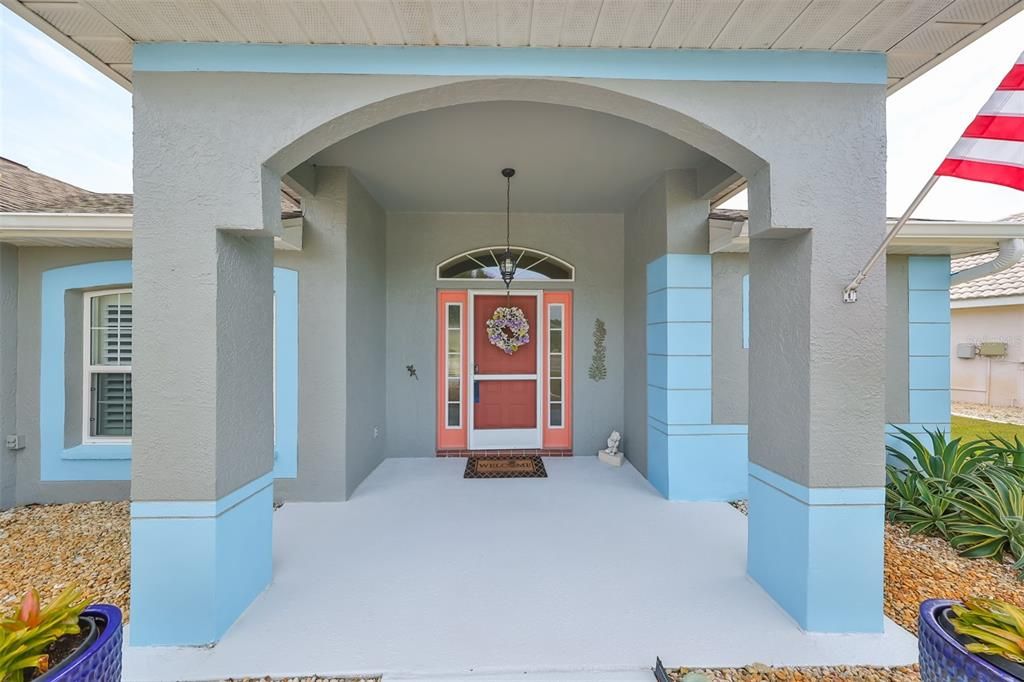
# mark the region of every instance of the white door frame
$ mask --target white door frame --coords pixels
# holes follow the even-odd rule
[[[545,337],[541,322],[544,318],[543,299],[543,290],[512,290],[512,296],[535,296],[537,300],[535,325],[531,332],[531,341],[536,351],[536,373],[532,375],[519,374],[503,375],[487,374],[477,375],[475,369],[475,296],[504,296],[505,292],[496,289],[468,290],[468,361],[467,368],[470,393],[468,403],[468,445],[470,450],[523,449],[541,449],[543,440],[543,350]],[[534,380],[536,388],[536,416],[534,429],[474,429],[476,381],[530,380]]]

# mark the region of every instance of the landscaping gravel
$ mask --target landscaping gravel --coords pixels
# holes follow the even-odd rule
[[[956,402],[952,403],[952,414],[977,419],[1005,423],[1024,425],[1024,407],[994,406],[973,403]]]
[[[880,668],[861,666],[839,666],[792,668],[773,668],[763,665],[755,664],[744,668],[732,669],[681,669],[668,672],[671,679],[676,682],[702,682],[709,680],[716,682],[811,682],[847,680],[865,682],[915,682],[920,679],[917,665],[898,668]]]
[[[111,603],[121,608],[127,619],[129,602],[129,504],[125,502],[93,502],[78,504],[48,505],[32,505],[0,512],[0,611],[9,612],[29,589],[37,588],[44,604],[70,584],[77,584],[92,602]]]

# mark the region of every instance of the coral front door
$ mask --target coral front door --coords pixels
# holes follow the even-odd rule
[[[471,386],[469,444],[470,449],[532,449],[542,447],[540,373],[543,332],[538,315],[540,293],[518,293],[511,296],[471,293],[470,358]],[[522,311],[529,326],[528,340],[510,353],[492,342],[494,334],[512,339],[515,331],[508,327],[489,333],[488,323],[498,308],[516,308]]]

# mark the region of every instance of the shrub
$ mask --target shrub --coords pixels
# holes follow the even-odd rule
[[[966,485],[956,491],[955,495],[948,496],[952,503],[959,511],[958,517],[949,524],[950,543],[961,555],[972,558],[989,558],[1000,559],[1005,551],[1009,551],[1015,559],[1015,568],[1019,571],[1024,571],[1024,485],[1014,472],[1000,467],[989,467],[983,476],[971,474],[963,475]]]
[[[948,539],[949,535],[948,524],[956,518],[958,511],[946,494],[946,484],[939,479],[926,477],[915,470],[901,470],[889,464],[886,469],[889,483],[886,487],[886,517],[892,522],[899,522],[909,524],[911,533],[938,534]]]
[[[32,590],[26,594],[17,610],[11,617],[0,620],[0,682],[22,682],[26,672],[36,669],[45,672],[50,665],[46,649],[61,636],[79,634],[78,620],[87,603],[80,591],[74,587],[69,587],[47,606],[41,609],[38,591]]]
[[[964,443],[960,437],[947,442],[945,433],[940,430],[933,431],[925,429],[931,441],[930,448],[914,434],[902,428],[893,426],[899,432],[894,437],[906,445],[910,451],[910,456],[891,444],[886,446],[887,454],[902,463],[907,469],[920,471],[924,476],[941,480],[948,484],[952,484],[958,476],[970,473],[979,468],[999,461],[998,455],[989,448],[986,441],[974,440]]]
[[[975,598],[966,600],[964,605],[952,605],[953,616],[949,619],[956,633],[978,640],[965,646],[969,652],[1000,656],[1016,663],[1024,663],[1024,611],[1014,605],[996,600]]]

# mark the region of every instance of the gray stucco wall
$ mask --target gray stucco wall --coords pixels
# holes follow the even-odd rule
[[[647,288],[646,265],[666,252],[666,239],[667,195],[664,175],[643,193],[624,217],[624,244],[623,255],[624,277],[624,362],[626,370],[623,399],[625,427],[621,446],[627,457],[640,472],[646,475],[647,469]]]
[[[346,390],[347,422],[345,446],[346,476],[346,497],[351,495],[354,490],[385,457],[385,383],[381,380],[385,371],[386,325],[385,243],[385,213],[353,175],[349,172],[347,211],[347,264],[346,291],[347,303]]]
[[[298,270],[299,308],[299,407],[297,479],[280,480],[274,485],[277,498],[317,501],[344,499],[347,490],[345,452],[347,418],[345,393],[347,344],[346,322],[347,306],[346,286],[347,268],[346,232],[348,188],[348,172],[339,168],[319,168],[317,172],[317,197],[304,197],[303,251],[299,252],[276,252],[275,265]]]
[[[439,288],[457,289],[459,283],[436,281],[436,264],[449,257],[477,247],[490,246],[504,242],[505,215],[488,213],[389,213],[387,233],[387,413],[392,416],[387,429],[387,453],[391,457],[433,456],[436,442],[436,292]],[[569,262],[576,267],[576,282],[526,283],[517,287],[574,290],[573,444],[576,455],[593,454],[604,445],[610,430],[623,428],[623,270],[622,266],[623,220],[621,214],[512,214],[512,243],[545,251]],[[607,324],[607,379],[596,383],[586,376],[592,357],[592,332],[595,319],[600,318]],[[414,364],[420,380],[411,378],[405,367]],[[504,288],[499,284],[473,284],[474,288]]]
[[[15,455],[17,482],[16,504],[126,499],[129,494],[129,481],[90,481],[40,482],[39,411],[41,308],[41,278],[44,271],[54,268],[90,262],[129,259],[131,251],[124,249],[37,247],[24,247],[17,250],[18,265],[17,346],[17,432],[26,437],[26,448]],[[80,345],[66,343],[66,359],[70,361],[67,381],[76,389],[68,393],[68,408],[66,412],[65,439],[72,443],[81,438],[81,421],[80,378],[81,358]],[[81,320],[81,294],[71,294],[65,305],[68,332],[72,340],[81,340],[81,326],[73,323]]]
[[[17,393],[16,388],[17,376],[18,318],[18,259],[17,248],[0,243],[0,435],[14,434],[16,425]],[[0,445],[0,511],[16,504],[16,465],[15,454]]]
[[[887,330],[886,336],[886,422],[899,424],[909,422],[909,325],[908,321],[909,307],[908,257],[895,255],[886,257]]]
[[[745,254],[715,254],[712,259],[712,422],[718,424],[746,424],[748,413],[748,362],[749,350],[743,346],[742,280],[749,272],[749,257]]]
[[[749,272],[749,254],[722,253],[713,255],[713,354],[712,361],[713,383],[713,422],[721,424],[746,424],[748,412],[748,362],[749,350],[742,347],[742,277]],[[909,347],[907,257],[897,255],[887,257],[886,274],[887,315],[886,376],[886,421],[890,423],[906,423],[909,419]]]

